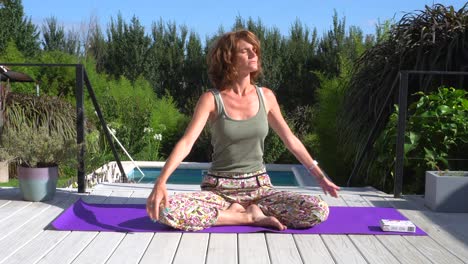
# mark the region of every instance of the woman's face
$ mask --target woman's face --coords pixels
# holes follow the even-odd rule
[[[235,56],[235,63],[237,70],[240,74],[245,73],[245,74],[257,71],[258,69],[258,60],[256,48],[251,44],[243,40],[239,40]]]

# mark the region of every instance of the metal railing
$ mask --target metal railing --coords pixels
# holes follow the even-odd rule
[[[105,135],[106,139],[110,146],[114,157],[123,178],[123,182],[127,182],[127,177],[125,173],[118,154],[114,145],[105,120],[104,119],[91,84],[88,77],[87,73],[82,64],[56,64],[24,63],[6,63],[0,62],[0,65],[9,66],[40,67],[74,67],[76,75],[75,94],[76,108],[77,144],[79,145],[78,162],[78,170],[77,174],[78,192],[82,193],[86,192],[85,177],[84,154],[85,147],[84,142],[85,129],[84,122],[84,85],[86,87]]]
[[[394,190],[394,197],[397,198],[401,197],[403,185],[404,153],[404,140],[407,118],[407,113],[408,83],[409,75],[460,75],[467,76],[468,72],[446,71],[427,71],[407,70],[405,71],[400,71],[399,74],[392,84],[391,88],[378,114],[376,121],[369,134],[365,143],[362,147],[362,151],[358,155],[357,159],[351,174],[347,181],[347,185],[350,186],[351,179],[359,172],[366,153],[373,142],[377,128],[384,110],[388,105],[388,103],[392,95],[398,81],[399,81],[398,102],[399,112],[397,128],[396,155],[395,167]]]

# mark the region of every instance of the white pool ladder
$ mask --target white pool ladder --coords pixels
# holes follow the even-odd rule
[[[140,168],[133,159],[122,144],[121,143],[115,135],[113,131],[111,130],[109,126],[107,126],[107,128],[109,132],[113,137],[116,141],[127,156],[131,161],[133,164],[139,171],[142,175],[142,177],[138,180],[138,184],[145,176],[145,175]],[[132,178],[134,177],[132,174]]]

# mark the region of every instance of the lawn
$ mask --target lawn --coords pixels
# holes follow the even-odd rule
[[[61,188],[68,187],[69,183],[68,183],[71,179],[72,183],[76,181],[76,177],[72,176],[70,177],[59,177],[57,184],[57,187]],[[0,182],[0,187],[19,187],[19,183],[17,178],[14,178],[9,180],[9,182],[1,183]]]

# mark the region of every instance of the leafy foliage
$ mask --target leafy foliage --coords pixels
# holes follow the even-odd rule
[[[31,167],[46,167],[65,163],[70,164],[71,161],[76,160],[77,152],[75,123],[76,125],[76,120],[75,109],[68,103],[56,97],[44,96],[36,96],[13,93],[7,93],[5,114],[6,118],[5,128],[2,134],[2,146],[8,153],[16,158],[23,165]]]
[[[64,51],[65,43],[65,32],[63,26],[58,25],[56,17],[46,18],[45,24],[42,27],[42,32],[44,40],[42,42],[45,51],[60,50]]]
[[[105,63],[108,73],[116,77],[123,76],[131,81],[135,81],[143,72],[144,66],[147,61],[147,53],[150,43],[150,39],[145,35],[144,28],[140,23],[138,19],[134,16],[129,24],[123,21],[121,14],[119,13],[116,20],[117,21],[111,20],[110,27],[107,33],[108,41],[107,50]]]
[[[37,127],[33,127],[28,124],[23,123],[19,128],[19,130],[13,129],[7,129],[2,136],[2,142],[4,147],[10,155],[14,156],[22,166],[33,167],[46,167],[55,166],[76,161],[77,151],[77,146],[74,139],[65,139],[58,131],[50,130],[50,128],[44,125]]]
[[[315,149],[311,147],[320,161],[322,168],[339,184],[346,184],[347,178],[351,169],[350,162],[344,159],[343,147],[340,143],[340,133],[339,129],[340,123],[339,115],[343,109],[343,103],[345,100],[345,93],[350,81],[353,65],[370,44],[368,39],[364,40],[363,35],[361,30],[355,27],[350,27],[348,31],[345,30],[345,20],[339,20],[335,12],[333,19],[334,30],[328,31],[320,44],[320,48],[321,52],[320,59],[334,61],[333,65],[327,65],[334,68],[327,71],[313,71],[320,82],[320,86],[316,91],[316,96],[318,101],[314,106],[314,133],[310,134],[317,137],[317,141],[311,141],[312,144],[318,143]],[[379,26],[377,28],[383,36],[386,32]],[[309,140],[315,138],[309,136]]]
[[[7,44],[9,41],[13,41],[20,51],[27,56],[33,56],[39,52],[39,34],[37,31],[37,27],[32,23],[30,17],[29,19],[25,17],[24,11],[21,0],[2,0],[3,7],[0,10],[0,55],[4,52]]]
[[[432,7],[426,6],[425,10],[406,14],[397,24],[393,26],[385,39],[366,51],[358,61],[353,71],[350,84],[346,91],[342,110],[340,114],[339,132],[340,144],[344,147],[345,159],[349,162],[354,162],[361,154],[365,154],[366,165],[371,157],[370,153],[364,147],[372,126],[376,123],[377,127],[376,133],[370,137],[372,144],[384,128],[393,110],[393,106],[396,102],[398,93],[398,73],[403,70],[467,71],[468,53],[466,53],[468,40],[468,9],[467,4],[457,11],[452,8],[437,4]],[[409,80],[410,94],[418,91],[431,92],[441,85],[463,87],[462,77],[421,75]],[[367,173],[368,167],[363,165],[357,174],[360,178],[352,179],[362,183],[365,178],[370,177]],[[380,120],[376,120],[381,110],[383,111]]]
[[[454,157],[461,158],[468,149],[468,107],[468,91],[442,87],[429,95],[422,92],[415,93],[414,96],[420,98],[409,106],[409,118],[405,135],[405,178],[411,177],[409,182],[407,178],[405,187],[407,191],[421,193],[424,189],[424,174],[426,170],[464,169],[456,162],[451,161]],[[375,158],[372,162],[372,175],[393,175],[393,168],[395,160],[395,145],[397,133],[398,109],[391,116],[390,121],[375,143]],[[373,176],[369,180],[373,183],[387,188],[391,187],[391,183],[385,178]]]
[[[65,101],[57,97],[43,96],[38,97],[34,95],[30,95],[14,93],[9,93],[7,97],[5,113],[7,121],[5,125],[9,130],[20,131],[26,125],[37,128],[44,126],[55,133],[58,133],[62,138],[69,139],[76,139],[76,115],[74,107]]]
[[[174,146],[180,137],[182,136],[190,119],[180,112],[177,107],[174,98],[167,93],[164,97],[156,99],[152,107],[152,110],[150,118],[150,127],[154,129],[156,133],[160,133],[163,139],[162,142],[161,157],[168,157]]]

